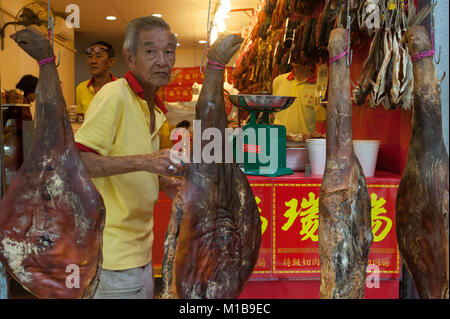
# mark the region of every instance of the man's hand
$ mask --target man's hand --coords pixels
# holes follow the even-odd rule
[[[148,161],[145,165],[144,170],[161,175],[172,176],[177,173],[183,170],[183,166],[181,163],[181,157],[179,153],[168,149],[165,149],[158,151],[148,155],[147,156]]]
[[[179,190],[182,180],[178,178],[173,177],[159,176],[159,186],[161,191],[162,191],[172,200],[174,199]]]

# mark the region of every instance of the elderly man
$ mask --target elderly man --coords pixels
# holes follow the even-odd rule
[[[95,41],[85,51],[87,58],[87,62],[91,76],[91,79],[85,81],[79,84],[76,89],[76,95],[77,111],[78,115],[84,116],[92,100],[97,92],[106,84],[117,79],[110,72],[115,62],[115,53],[112,45],[104,41]]]
[[[169,149],[160,150],[158,133],[165,119],[166,108],[156,95],[158,88],[168,83],[175,60],[177,41],[168,24],[159,17],[141,17],[130,22],[126,30],[123,54],[130,71],[123,78],[105,85],[95,96],[87,112],[83,125],[77,132],[75,138],[83,160],[88,171],[104,200],[106,208],[106,221],[103,237],[103,269],[98,289],[94,298],[152,298],[154,285],[152,265],[153,225],[153,209],[160,189],[173,198],[180,183],[177,179],[170,176],[183,168],[178,161],[172,162]]]

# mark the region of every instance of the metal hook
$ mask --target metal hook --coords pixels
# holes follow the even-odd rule
[[[352,20],[350,16],[350,0],[347,0],[347,62],[347,66],[351,67],[350,66],[352,63],[353,52],[351,49],[350,43],[351,31],[351,24]]]
[[[434,51],[435,41],[435,28],[434,11],[436,4],[437,6],[437,2],[436,0],[432,0],[431,3],[432,12],[431,13],[431,27],[433,48],[432,48]],[[437,60],[436,58],[436,54],[435,52],[434,59],[435,63],[438,64],[440,63],[441,57],[441,46],[439,46],[438,49]]]
[[[441,56],[441,46],[439,46],[438,49],[438,56],[436,61],[436,53],[434,59],[436,64],[440,64]]]
[[[60,57],[61,59],[61,53],[62,52],[58,51],[58,61],[56,65],[56,67],[59,67],[61,61]]]

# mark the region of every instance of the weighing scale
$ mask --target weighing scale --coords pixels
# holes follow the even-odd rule
[[[250,122],[242,128],[242,136],[233,136],[233,151],[236,162],[243,163],[244,173],[248,175],[253,175],[274,177],[293,174],[292,169],[286,167],[286,126],[270,124],[269,117],[271,113],[281,111],[287,109],[297,97],[283,96],[259,95],[227,95],[229,99],[236,107],[244,109],[250,113]],[[262,112],[262,116],[257,123],[256,114]]]

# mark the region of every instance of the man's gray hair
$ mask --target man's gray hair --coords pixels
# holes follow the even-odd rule
[[[164,29],[170,31],[171,29],[169,25],[161,18],[153,16],[144,16],[146,17],[141,17],[134,19],[127,25],[125,35],[125,39],[123,49],[131,51],[135,56],[138,43],[138,37],[141,30],[145,30],[157,28]]]

